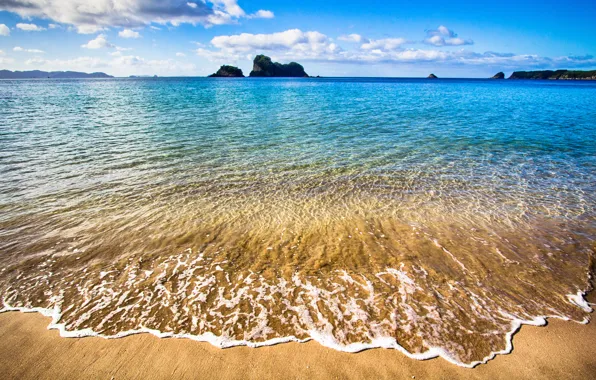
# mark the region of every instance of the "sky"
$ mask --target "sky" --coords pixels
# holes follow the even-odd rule
[[[508,75],[517,70],[562,69],[596,69],[596,1],[543,1],[505,0],[483,4],[479,1],[444,1],[308,0],[291,2],[260,0],[0,0],[0,69],[24,70],[104,72],[111,75],[205,76],[214,72],[223,64],[238,65],[248,76],[255,54],[265,54],[282,63],[296,61],[302,64],[310,75],[332,76],[425,77],[431,72],[440,77],[489,77],[502,70]]]

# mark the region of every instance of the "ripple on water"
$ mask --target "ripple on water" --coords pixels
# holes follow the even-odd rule
[[[216,81],[188,80],[22,81],[0,83],[0,116],[5,123],[0,131],[0,295],[6,309],[37,310],[54,317],[53,324],[64,336],[93,335],[118,337],[138,332],[205,340],[222,347],[241,344],[253,346],[311,339],[340,350],[357,351],[372,347],[396,348],[417,359],[440,355],[457,364],[470,366],[511,349],[511,335],[522,323],[541,324],[547,316],[586,322],[591,310],[581,296],[588,290],[596,243],[595,198],[596,152],[594,146],[596,113],[588,103],[596,89],[586,84],[538,87],[534,84],[454,81],[430,87],[415,81]]]

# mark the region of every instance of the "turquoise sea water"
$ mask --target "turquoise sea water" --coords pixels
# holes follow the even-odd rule
[[[112,336],[126,331],[147,329],[208,340],[220,345],[263,344],[276,340],[313,338],[331,347],[353,351],[368,347],[397,347],[416,357],[439,355],[468,366],[508,348],[509,333],[521,322],[536,322],[546,315],[583,321],[588,307],[577,294],[589,289],[588,275],[596,247],[596,84],[589,82],[492,80],[323,78],[319,79],[248,79],[162,78],[146,79],[0,81],[0,292],[5,308],[56,309],[64,330]]]
[[[536,176],[524,176],[535,188],[572,185],[586,192],[593,192],[596,148],[596,111],[593,106],[596,93],[596,85],[588,82],[376,79],[220,80],[198,79],[29,81],[0,81],[2,176],[3,204],[32,192],[50,192],[66,188],[94,191],[95,187],[125,180],[132,187],[149,175],[167,173],[173,181],[194,181],[203,171],[218,170],[221,175],[276,173],[297,171],[342,170],[356,174],[405,172],[419,170],[423,175],[463,177],[471,173],[459,169],[473,167],[477,182],[487,181],[498,171],[505,176],[527,169]]]

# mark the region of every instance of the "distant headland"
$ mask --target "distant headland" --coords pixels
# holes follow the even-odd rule
[[[513,72],[509,79],[531,79],[554,80],[596,80],[596,70],[588,71],[584,71],[558,70],[554,71],[550,70],[544,70],[542,71],[519,71]]]
[[[41,79],[45,78],[56,79],[71,79],[94,78],[112,78],[114,77],[102,72],[87,73],[70,71],[59,71],[49,72],[37,70],[29,71],[20,71],[0,70],[0,79]]]

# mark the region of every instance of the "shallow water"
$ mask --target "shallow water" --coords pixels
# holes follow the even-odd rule
[[[394,347],[415,357],[442,356],[458,364],[471,365],[509,349],[510,334],[522,323],[540,323],[546,315],[586,322],[590,309],[578,295],[590,289],[589,277],[596,248],[596,108],[596,85],[589,83],[533,81],[338,79],[189,79],[0,81],[0,292],[5,308],[51,309],[64,334],[118,336],[139,330],[209,341],[222,346],[241,344],[255,345],[313,338],[330,347],[351,351],[372,347]]]

